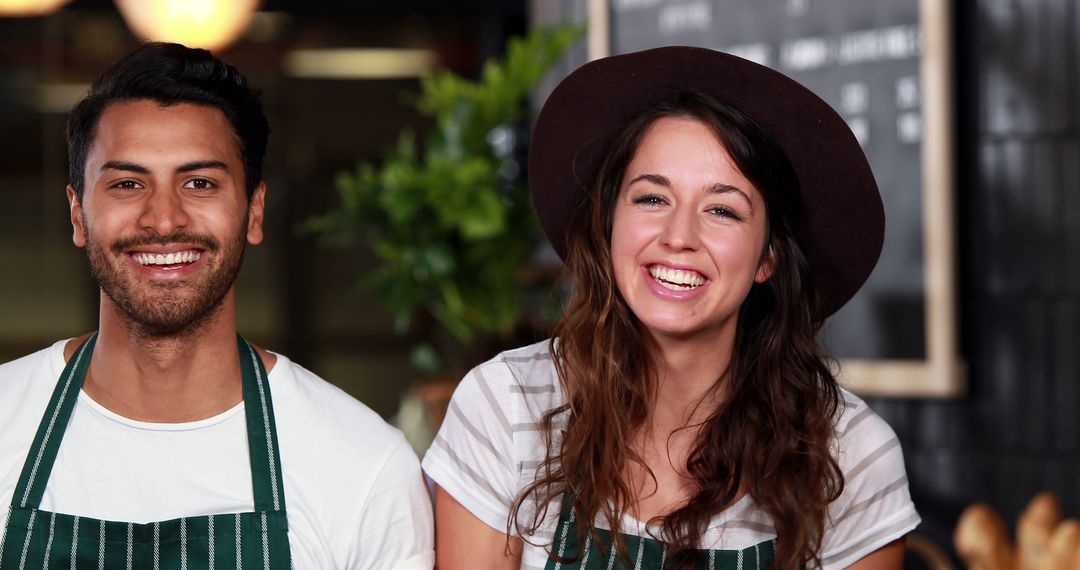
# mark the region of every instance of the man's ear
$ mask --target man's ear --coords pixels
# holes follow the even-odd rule
[[[775,253],[771,243],[767,248],[760,262],[755,275],[755,282],[759,283],[763,283],[771,277],[775,269]]]
[[[72,238],[74,245],[81,248],[86,246],[87,240],[87,233],[85,225],[85,218],[80,198],[72,186],[68,185],[66,188],[67,198],[69,202],[70,218],[73,230]]]
[[[249,201],[248,210],[247,242],[252,245],[256,245],[262,242],[264,238],[263,226],[264,216],[266,185],[265,181],[261,181],[253,193]]]

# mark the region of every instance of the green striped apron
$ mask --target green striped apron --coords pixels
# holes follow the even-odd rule
[[[621,535],[632,566],[626,567],[612,546],[612,533],[604,529],[596,529],[600,544],[593,541],[591,536],[586,536],[584,547],[580,548],[575,518],[575,508],[564,501],[556,531],[551,554],[545,568],[551,570],[664,570],[667,551],[667,544],[649,537]],[[775,538],[740,550],[698,550],[695,569],[706,570],[755,570],[769,567],[775,555]]]
[[[66,365],[51,398],[25,462],[9,510],[7,523],[0,541],[0,570],[59,568],[82,569],[186,569],[255,568],[287,570],[291,567],[280,459],[272,404],[264,366],[252,347],[238,334],[237,341],[241,359],[243,393],[254,496],[254,512],[197,516],[143,524],[100,520],[39,510],[39,506],[59,448],[87,372],[97,335],[85,341]]]

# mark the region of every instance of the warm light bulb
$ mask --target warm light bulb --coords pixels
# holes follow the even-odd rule
[[[0,17],[14,17],[39,16],[51,13],[70,1],[71,0],[0,0]]]
[[[247,28],[259,4],[259,0],[116,0],[117,5],[129,26],[137,35],[148,40],[180,43],[188,46],[216,50],[226,47],[240,37]]]

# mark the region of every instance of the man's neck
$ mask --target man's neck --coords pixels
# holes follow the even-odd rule
[[[146,422],[173,423],[201,420],[222,413],[242,401],[241,367],[236,342],[234,291],[230,291],[219,308],[194,330],[170,336],[150,336],[133,327],[128,318],[103,293],[101,305],[99,334],[84,389],[88,396],[109,410],[127,418]]]

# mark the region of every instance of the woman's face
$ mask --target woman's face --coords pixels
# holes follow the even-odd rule
[[[738,311],[753,283],[766,281],[772,273],[772,256],[763,255],[766,246],[767,214],[763,197],[738,169],[715,133],[703,123],[692,118],[664,117],[649,126],[625,172],[614,209],[611,252],[617,286],[634,314],[657,336],[703,338],[698,335],[734,338]]]

